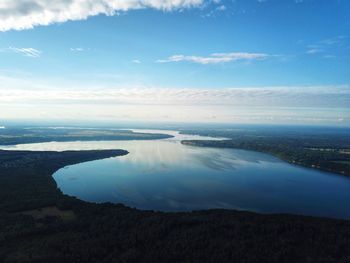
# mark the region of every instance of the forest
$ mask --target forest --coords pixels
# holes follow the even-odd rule
[[[346,262],[350,262],[350,221],[282,214],[266,215],[242,211],[226,210],[212,210],[191,212],[171,213],[138,210],[119,204],[106,203],[102,204],[87,203],[61,193],[51,175],[58,169],[71,164],[126,154],[126,151],[119,150],[109,151],[50,152],[0,151],[0,262],[8,263],[23,262],[67,262],[223,262]]]

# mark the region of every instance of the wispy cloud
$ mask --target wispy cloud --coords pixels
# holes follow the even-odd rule
[[[221,5],[217,7],[216,10],[220,11],[224,11],[228,8],[224,5]]]
[[[349,37],[342,35],[338,36],[337,36],[321,40],[319,43],[323,45],[329,45],[327,46],[336,45],[340,45],[344,44],[345,40]]]
[[[70,48],[70,51],[75,52],[83,52],[88,50],[90,49],[80,48],[82,47],[78,47],[76,48]]]
[[[59,23],[74,20],[84,20],[91,16],[102,14],[110,16],[115,15],[121,12],[130,10],[150,8],[167,11],[200,6],[204,0],[122,0],[124,1],[116,0],[68,0],[58,0],[54,1],[50,0],[31,0],[27,1],[19,0],[2,0],[0,3],[0,31],[29,29],[39,25],[49,25],[53,23]]]
[[[308,49],[306,53],[309,54],[315,54],[323,52],[323,50],[319,48],[312,48]]]
[[[225,63],[242,60],[262,60],[268,58],[270,55],[263,53],[255,53],[237,52],[234,52],[230,53],[214,53],[208,56],[201,56],[189,55],[191,56],[184,55],[178,54],[180,55],[173,55],[169,57],[166,59],[162,59],[155,61],[159,63],[180,62],[184,61],[191,62],[205,65],[208,64],[212,64]]]
[[[329,59],[333,59],[337,57],[334,55],[324,55],[323,58]]]
[[[137,64],[141,64],[141,61],[137,59],[135,59],[131,61],[133,62],[131,63]]]
[[[53,88],[29,89],[9,89],[0,87],[0,110],[3,118],[40,118],[49,119],[62,118],[83,119],[133,120],[139,120],[207,122],[288,123],[327,123],[350,124],[350,86],[295,87],[271,87],[208,89],[142,88],[102,88],[88,89],[84,87],[75,87],[71,89]]]
[[[230,10],[229,12],[231,6],[229,2],[224,1],[220,0],[210,0],[208,1],[203,1],[204,3],[201,9],[203,12],[201,16],[203,18],[216,17],[221,15],[224,14],[228,16],[232,15],[231,14]]]
[[[254,106],[262,106],[266,105],[273,106],[328,107],[337,107],[350,105],[350,86],[344,85],[342,86],[323,86],[289,87],[258,87],[207,89],[185,88],[105,88],[101,87],[97,88],[75,87],[74,89],[50,88],[37,88],[25,89],[13,88],[9,89],[0,87],[0,103],[11,102],[31,101],[35,103],[45,102],[50,103],[89,103],[118,104],[144,104],[167,105],[197,105],[202,104]]]
[[[35,58],[40,57],[40,56],[42,52],[36,49],[32,48],[24,48],[11,47],[7,48],[8,51],[24,55],[25,56]]]
[[[307,46],[306,54],[312,54],[310,55],[316,54],[330,52],[341,49],[342,47],[346,46],[347,41],[348,37],[343,35],[339,36],[337,36],[324,39],[321,40],[313,44]]]

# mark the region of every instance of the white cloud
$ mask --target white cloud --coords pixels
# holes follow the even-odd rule
[[[40,56],[42,52],[36,49],[32,48],[24,48],[10,47],[5,50],[12,52],[13,52],[24,55],[24,56],[31,57],[35,58],[40,57]]]
[[[97,120],[156,121],[222,122],[272,123],[337,123],[350,124],[350,86],[290,87],[262,87],[240,88],[207,89],[185,88],[96,88],[74,87],[70,89],[58,87],[29,89],[25,86],[21,88],[8,88],[0,85],[0,107],[1,117],[7,119],[25,118],[58,119],[78,119]]]
[[[316,48],[312,48],[306,51],[308,52],[305,53],[310,54],[314,54],[323,52],[323,50],[321,49]]]
[[[141,64],[141,61],[137,59],[135,59],[131,61],[133,62],[131,63],[137,64]]]
[[[192,56],[180,55],[173,55],[167,58],[168,59],[163,59],[157,60],[158,63],[162,63],[177,62],[185,61],[190,62],[202,64],[206,65],[207,64],[214,64],[231,62],[241,60],[260,60],[268,58],[269,56],[268,54],[260,53],[253,53],[237,52],[234,52],[230,53],[214,53],[210,55],[205,57],[201,56],[197,56],[191,55]]]
[[[70,89],[54,88],[32,88],[29,90],[25,88],[0,88],[0,103],[7,103],[30,102],[34,104],[39,103],[57,103],[61,104],[82,103],[92,104],[96,103],[111,104],[141,104],[164,105],[218,105],[265,106],[263,105],[276,106],[321,107],[340,107],[350,105],[350,86],[345,85],[343,86],[337,86],[283,87],[256,87],[212,89],[186,88],[105,88],[101,87],[97,88],[75,87]]]
[[[167,11],[198,6],[202,4],[204,0],[54,0],[56,1],[48,0],[0,0],[0,31],[29,29],[39,25],[49,25],[53,23],[65,22],[71,20],[81,20],[86,19],[91,16],[102,14],[110,16],[117,14],[119,12],[138,9],[150,8]]]
[[[216,10],[221,11],[225,11],[227,9],[225,5],[221,5],[217,7]]]
[[[325,39],[319,41],[315,44],[308,45],[306,53],[309,54],[315,54],[322,53],[330,51],[338,50],[347,46],[347,41],[348,37],[343,35],[339,36],[338,36]]]
[[[81,52],[86,51],[86,49],[78,47],[79,48],[70,48],[70,51],[75,52]]]

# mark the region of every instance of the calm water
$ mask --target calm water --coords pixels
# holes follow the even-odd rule
[[[57,171],[53,176],[61,190],[65,193],[87,201],[123,203],[135,208],[169,211],[182,211],[213,208],[223,208],[247,210],[267,213],[278,212],[344,218],[350,219],[350,179],[344,177],[291,165],[269,155],[250,151],[240,150],[203,148],[180,145],[180,139],[209,139],[204,137],[192,136],[180,136],[176,132],[172,132],[175,138],[163,140],[143,141],[77,142],[57,142],[19,145],[0,148],[5,149],[46,150],[124,149],[129,150],[129,154],[125,156],[94,161],[68,166]]]

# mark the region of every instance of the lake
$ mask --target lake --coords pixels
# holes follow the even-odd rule
[[[54,150],[123,149],[129,151],[129,155],[82,163],[64,167],[52,175],[63,193],[91,202],[105,202],[122,203],[128,206],[141,209],[165,211],[185,211],[218,208],[246,210],[267,213],[289,213],[350,219],[350,179],[346,177],[289,164],[270,155],[251,151],[230,149],[205,148],[181,145],[181,140],[188,139],[214,139],[206,137],[187,135],[181,135],[175,131],[157,131],[133,130],[135,131],[173,134],[174,138],[160,140],[140,141],[55,142],[26,144],[0,147],[1,149],[14,150]]]

